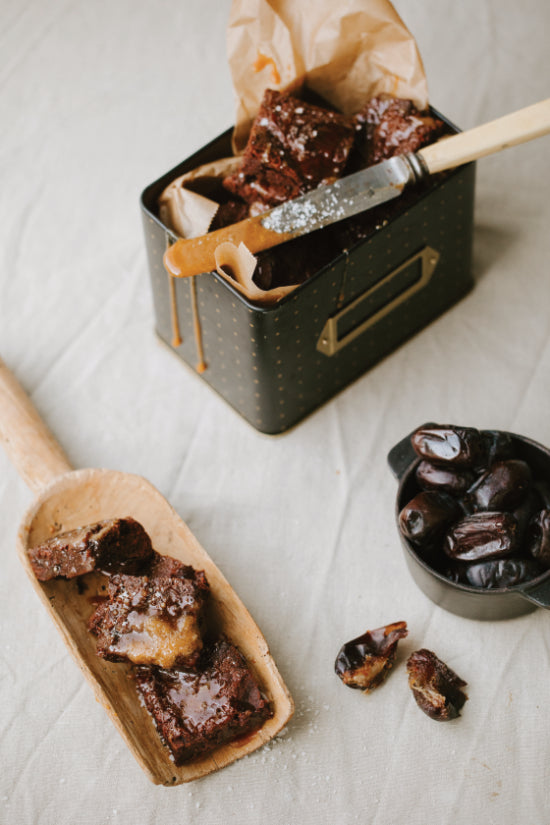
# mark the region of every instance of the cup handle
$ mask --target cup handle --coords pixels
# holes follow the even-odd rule
[[[521,593],[521,595],[529,601],[538,606],[546,609],[550,609],[550,575],[537,585],[530,587],[526,585],[517,588]]]
[[[397,480],[400,480],[411,465],[418,457],[411,445],[411,435],[408,435],[392,448],[388,454],[387,459],[390,468]]]

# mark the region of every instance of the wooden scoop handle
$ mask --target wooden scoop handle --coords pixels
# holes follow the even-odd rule
[[[62,449],[40,417],[34,406],[19,383],[0,358],[0,439],[9,457],[21,477],[30,489],[37,492],[56,478],[72,470],[71,466]]]
[[[443,171],[541,136],[550,133],[550,98],[537,103],[472,129],[441,140],[417,152],[417,156],[422,160],[430,173]]]

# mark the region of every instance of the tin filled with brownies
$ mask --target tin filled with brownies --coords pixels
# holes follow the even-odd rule
[[[277,4],[259,0],[235,2],[229,26],[231,72],[238,102],[235,125],[144,189],[141,204],[155,313],[156,333],[172,350],[255,428],[270,435],[284,432],[324,403],[465,295],[472,288],[471,259],[475,167],[470,163],[431,178],[392,201],[254,255],[240,247],[220,243],[212,271],[179,278],[162,264],[168,251],[180,238],[200,238],[367,167],[404,152],[412,152],[459,130],[429,105],[426,82],[416,44],[390,3],[378,3],[375,16],[366,0],[353,0],[344,11],[325,2],[313,5],[307,16],[290,7],[277,16]],[[322,52],[315,48],[316,32],[327,31]]]

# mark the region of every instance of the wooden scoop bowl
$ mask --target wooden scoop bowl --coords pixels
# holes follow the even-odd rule
[[[294,709],[293,701],[276,667],[262,634],[243,604],[185,524],[166,500],[148,481],[136,475],[102,469],[71,470],[68,460],[17,381],[0,359],[0,438],[20,475],[37,496],[23,519],[18,535],[18,553],[34,587],[83,673],[137,761],[155,784],[174,785],[193,780],[225,766],[265,744],[281,730],[291,717]],[[167,748],[162,744],[151,718],[141,705],[135,687],[128,677],[130,666],[108,662],[96,656],[95,641],[85,625],[95,607],[94,597],[105,590],[105,577],[98,573],[89,574],[81,580],[55,580],[40,584],[28,562],[27,549],[63,531],[104,519],[132,516],[145,527],[156,550],[205,571],[211,587],[214,619],[217,628],[240,648],[272,704],[275,715],[256,732],[179,767],[172,762]]]

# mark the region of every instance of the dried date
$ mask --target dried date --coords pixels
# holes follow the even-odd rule
[[[488,471],[481,476],[470,489],[468,493],[468,498],[476,511],[509,511],[518,506],[525,497],[530,487],[532,479],[531,470],[524,460],[511,460],[495,462]]]
[[[473,468],[482,466],[486,459],[487,451],[486,443],[481,433],[474,428],[458,427],[447,425],[427,425],[416,429],[411,438],[411,443],[415,451],[421,458],[437,463],[463,468]]]
[[[543,509],[533,517],[528,527],[527,534],[527,542],[530,555],[541,565],[546,569],[550,568],[550,509]]]
[[[512,513],[518,524],[518,540],[521,545],[527,540],[527,531],[532,518],[545,506],[539,492],[535,487],[531,487],[524,499],[519,506],[514,509]]]
[[[531,559],[516,557],[510,558],[493,560],[467,565],[464,570],[464,582],[472,586],[487,589],[495,589],[513,586],[532,579],[541,573],[541,568]]]
[[[454,719],[460,715],[460,711],[468,698],[462,689],[468,683],[464,681],[432,652],[426,649],[422,649],[412,653],[407,662],[409,684],[416,702],[420,709],[431,718],[438,721],[446,721]]]
[[[512,439],[508,433],[496,430],[482,430],[481,434],[485,444],[486,454],[486,462],[488,467],[496,461],[506,460],[514,457],[514,452]]]
[[[399,517],[399,524],[401,532],[406,538],[415,543],[428,543],[440,538],[451,523],[462,515],[462,511],[457,501],[449,495],[433,491],[424,491],[417,494],[401,511]]]
[[[399,640],[406,637],[408,633],[406,622],[402,621],[372,630],[368,630],[362,635],[344,644],[338,653],[335,663],[335,672],[346,686],[368,692],[382,683],[386,677],[394,661]]]
[[[512,554],[516,551],[518,542],[517,537],[518,531],[517,522],[512,514],[500,512],[482,512],[469,515],[451,527],[445,537],[443,548],[446,554],[452,559],[460,561],[479,561],[504,557]]]
[[[466,470],[461,470],[436,465],[429,461],[423,459],[418,466],[416,472],[416,478],[420,486],[426,490],[434,490],[460,497],[474,484],[475,478],[473,472]]]

